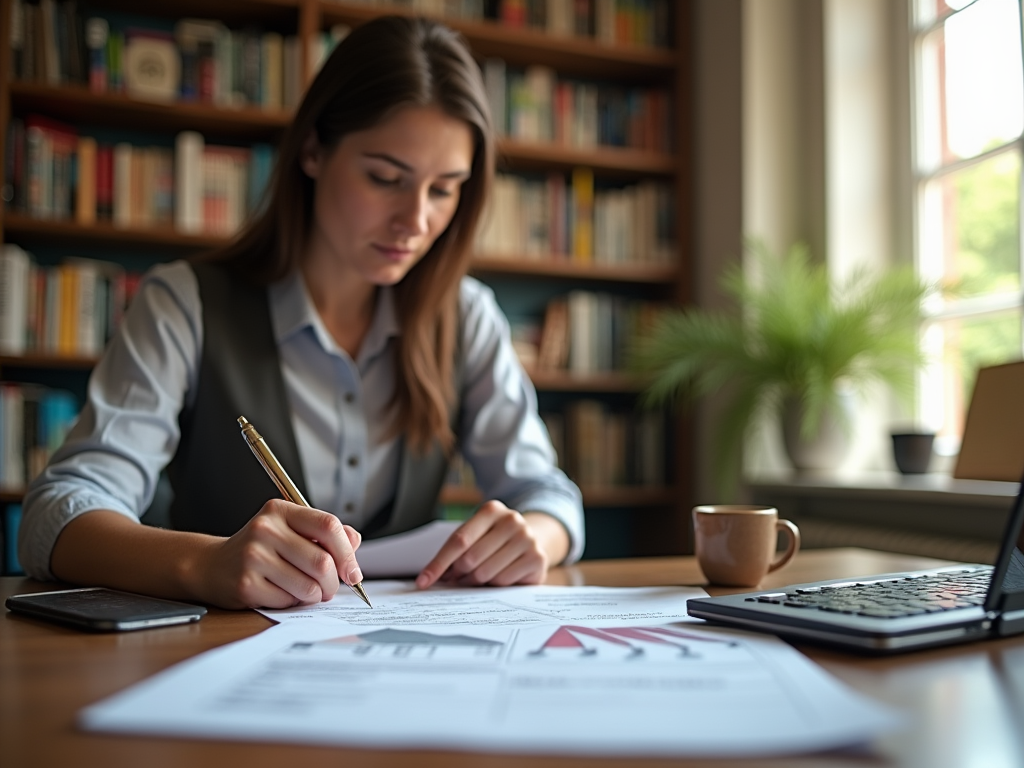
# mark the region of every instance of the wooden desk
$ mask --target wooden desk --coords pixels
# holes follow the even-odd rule
[[[283,766],[416,766],[454,768],[510,768],[514,766],[625,766],[629,765],[794,766],[799,768],[901,766],[940,768],[1024,766],[1024,637],[921,652],[884,659],[860,657],[803,646],[802,650],[855,689],[909,713],[910,726],[857,751],[760,761],[694,761],[530,758],[459,753],[360,750],[110,736],[83,733],[75,728],[76,713],[82,708],[199,652],[257,633],[272,624],[256,612],[213,611],[196,625],[118,634],[87,634],[7,614],[0,617],[0,764],[6,767],[45,766],[232,766],[279,768]],[[696,561],[688,557],[589,562],[551,572],[549,583],[618,586],[667,585],[703,585]],[[765,579],[764,588],[825,578],[839,578],[938,565],[940,561],[853,549],[805,551],[781,573]],[[24,579],[0,578],[0,596],[53,587]]]

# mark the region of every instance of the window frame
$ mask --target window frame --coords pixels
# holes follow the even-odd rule
[[[941,30],[947,21],[985,0],[971,0],[959,9],[950,9],[923,23],[922,5],[937,0],[913,0],[909,5],[911,100],[910,130],[914,262],[916,270],[926,279],[934,280],[943,277],[929,267],[931,253],[924,252],[929,242],[926,206],[930,185],[1008,153],[1016,153],[1019,165],[1017,197],[1017,249],[1019,282],[1016,291],[1001,291],[966,297],[933,296],[924,306],[921,336],[923,348],[935,358],[920,374],[916,409],[919,421],[942,432],[944,437],[936,448],[944,453],[956,453],[970,393],[959,393],[962,403],[956,402],[957,395],[949,392],[951,378],[941,352],[945,349],[943,330],[956,322],[994,318],[1016,311],[1021,328],[1020,356],[1024,359],[1024,126],[1016,137],[971,157],[944,162],[939,149],[937,165],[925,168],[926,121],[930,119],[946,120],[946,115],[941,106],[928,113],[935,105],[927,104],[929,85],[940,92],[945,89],[944,70],[939,73],[939,83],[926,83],[925,78],[935,76],[926,70],[924,49],[928,38]],[[1024,71],[1024,0],[1017,0],[1022,67]],[[956,424],[949,424],[949,417],[958,415]]]

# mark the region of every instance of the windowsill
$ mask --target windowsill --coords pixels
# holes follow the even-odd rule
[[[781,516],[794,521],[800,528],[806,545],[810,548],[828,546],[856,546],[970,562],[993,562],[1019,483],[954,479],[945,473],[905,476],[894,471],[847,474],[808,474],[782,473],[746,479],[752,502],[777,507]]]
[[[745,485],[756,494],[763,492],[783,492],[790,496],[841,497],[847,500],[874,500],[933,503],[951,505],[969,504],[1006,510],[1018,491],[1019,484],[1015,482],[955,479],[944,473],[933,473],[918,475],[903,475],[897,472],[877,471],[852,474],[816,473],[783,473],[746,478]]]

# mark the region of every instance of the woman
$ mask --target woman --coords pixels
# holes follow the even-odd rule
[[[422,589],[442,579],[459,583],[503,585],[540,582],[549,565],[577,559],[584,543],[579,490],[553,465],[554,454],[536,411],[535,395],[513,355],[506,322],[488,289],[465,275],[474,231],[493,175],[494,149],[481,74],[459,38],[444,26],[423,20],[382,18],[356,29],[325,62],[282,140],[266,205],[234,243],[198,263],[177,262],[152,269],[90,381],[88,400],[69,438],[27,493],[19,554],[30,576],[113,587],[229,607],[284,607],[330,599],[341,585],[363,580],[354,553],[365,535],[395,534],[431,520],[450,454],[457,448],[466,455],[488,500],[456,531],[416,579]],[[245,446],[235,420],[241,414],[254,423],[316,509],[283,502]],[[170,531],[137,524],[165,467],[174,489]]]

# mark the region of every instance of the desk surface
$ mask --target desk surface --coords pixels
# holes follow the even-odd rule
[[[864,658],[806,646],[800,649],[855,689],[910,713],[909,727],[858,750],[776,760],[733,761],[605,760],[483,755],[461,753],[358,750],[109,736],[83,733],[75,729],[75,715],[81,708],[200,652],[257,633],[272,624],[256,612],[213,611],[196,625],[117,634],[86,634],[5,613],[0,619],[0,763],[6,766],[96,765],[111,766],[243,766],[250,768],[301,765],[305,767],[345,765],[504,768],[513,766],[664,765],[840,767],[906,766],[940,768],[1024,766],[1024,637],[925,651],[889,658]],[[607,586],[702,585],[703,579],[693,557],[588,562],[551,572],[547,583]],[[804,551],[786,569],[765,579],[763,589],[828,578],[840,578],[934,566],[941,561],[855,549]],[[10,576],[0,580],[0,597],[53,587]],[[715,595],[730,590],[708,589]]]

